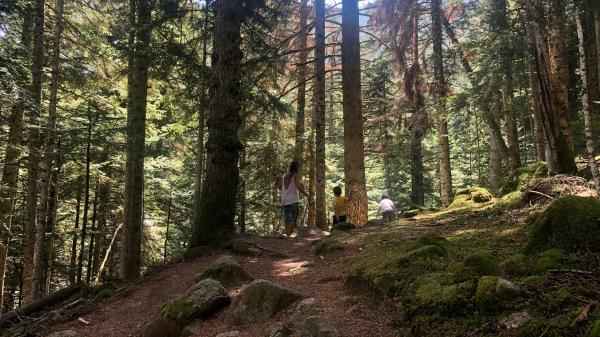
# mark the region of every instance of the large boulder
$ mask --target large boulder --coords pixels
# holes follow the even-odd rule
[[[314,316],[319,316],[323,314],[323,309],[321,303],[317,299],[313,298],[305,299],[299,303],[295,311],[291,317],[288,324],[291,328],[295,328],[301,325],[303,321],[309,317]]]
[[[499,268],[496,259],[492,253],[487,251],[479,251],[466,256],[463,262],[465,269],[465,275],[474,276],[497,275],[499,274]]]
[[[186,323],[198,318],[207,316],[213,313],[217,310],[224,307],[231,302],[226,290],[220,282],[210,278],[202,280],[187,290],[184,296],[173,300],[169,302],[160,310],[163,317],[169,317],[181,322]]]
[[[298,337],[338,337],[339,335],[336,329],[326,320],[320,316],[312,316],[305,319],[299,327],[298,330]]]
[[[243,284],[254,279],[232,256],[223,256],[212,263],[205,269],[196,276],[196,281],[198,282],[205,279],[210,278],[217,280],[227,287],[231,287]]]
[[[48,337],[81,337],[81,335],[77,332],[73,330],[65,330],[63,331],[55,332],[49,335]]]
[[[245,287],[231,305],[231,319],[234,324],[244,324],[265,321],[272,317],[281,310],[302,297],[301,295],[293,291],[266,280],[255,280]]]
[[[421,276],[414,280],[405,293],[404,299],[408,315],[436,313],[441,314],[455,315],[463,311],[468,308],[472,297],[474,288],[473,283],[469,281],[454,283],[450,274],[434,273]]]
[[[528,223],[530,230],[529,240],[525,249],[525,253],[533,253],[554,248],[562,249],[568,252],[589,251],[596,252],[600,252],[600,201],[596,199],[592,198],[573,196],[566,196],[553,201],[546,210],[529,218]]]
[[[289,328],[279,323],[269,329],[265,335],[265,337],[290,337],[293,335],[293,331]]]
[[[341,235],[332,235],[332,236],[319,240],[312,248],[312,253],[315,255],[323,255],[331,253],[337,251],[345,249],[342,239]]]
[[[157,315],[148,325],[146,325],[143,329],[139,337],[177,337],[181,335],[183,327],[182,323],[175,319],[170,317],[165,317],[161,315]],[[64,337],[77,337],[75,336],[61,336]],[[54,336],[57,337],[62,337],[60,336]]]
[[[265,248],[259,245],[249,241],[240,238],[236,238],[231,241],[228,246],[232,251],[241,255],[252,256],[260,256],[268,252]]]
[[[476,304],[481,311],[485,313],[491,313],[499,311],[502,309],[508,304],[517,298],[521,293],[521,289],[516,285],[508,280],[494,276],[482,276],[479,280],[475,296]]]
[[[473,206],[491,201],[493,199],[493,195],[486,189],[481,187],[472,187],[470,188],[463,188],[457,190],[453,201],[449,207],[452,208],[464,207]]]

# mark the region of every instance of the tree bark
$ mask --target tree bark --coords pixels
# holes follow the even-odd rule
[[[7,253],[11,238],[11,225],[13,217],[13,211],[17,189],[18,176],[19,172],[19,162],[21,154],[21,144],[23,136],[23,117],[25,106],[25,91],[20,91],[14,105],[11,110],[11,114],[9,118],[9,131],[6,149],[4,155],[4,165],[0,187],[0,311],[3,306],[4,282],[6,270]],[[30,62],[31,50],[33,34],[33,17],[25,14],[24,18],[21,39],[23,54],[27,64]]]
[[[42,297],[43,279],[43,248],[45,227],[43,221],[38,221],[38,187],[41,139],[39,130],[42,106],[43,67],[44,63],[44,38],[45,0],[35,0],[33,53],[31,70],[32,78],[31,94],[35,105],[31,112],[31,120],[34,125],[30,131],[28,146],[29,147],[28,170],[27,199],[27,219],[25,231],[25,247],[23,263],[23,297],[25,305]]]
[[[435,83],[434,95],[437,115],[438,137],[439,156],[440,164],[440,194],[443,206],[446,207],[451,203],[453,196],[450,157],[450,149],[445,102],[445,98],[447,90],[445,80],[443,65],[442,42],[441,5],[440,0],[431,0],[431,13],[432,23],[431,27],[433,50],[434,79]]]
[[[420,7],[418,1],[413,1],[412,36],[412,66],[410,70],[411,82],[410,80],[413,112],[413,124],[410,133],[411,178],[411,202],[418,205],[424,205],[425,201],[424,188],[422,144],[423,137],[428,124],[426,113],[424,109],[424,99],[421,90],[421,69],[419,63],[419,25]]]
[[[316,181],[316,206],[315,223],[318,228],[327,229],[326,203],[325,180],[326,169],[325,164],[325,64],[325,0],[315,0],[316,17],[315,28],[315,53],[314,84],[315,95],[313,104],[315,117],[315,159]]]
[[[93,272],[93,254],[95,247],[97,234],[96,232],[97,210],[98,205],[99,189],[99,181],[97,177],[96,181],[96,185],[94,194],[94,198],[92,212],[91,226],[90,241],[88,251],[87,261],[86,280],[86,284],[90,284]]]
[[[61,139],[58,137],[56,148],[57,148],[56,161],[56,167],[51,173],[50,179],[53,182],[50,186],[48,198],[48,210],[46,220],[46,232],[49,236],[46,240],[46,246],[44,250],[44,294],[46,295],[50,293],[51,280],[54,254],[55,254],[55,235],[54,230],[56,225],[57,217],[59,185],[59,179],[62,166],[62,156]]]
[[[81,229],[80,246],[77,269],[77,283],[81,283],[83,274],[83,264],[85,253],[85,242],[87,234],[87,229],[89,205],[90,185],[90,177],[91,155],[91,136],[92,130],[91,111],[88,105],[88,122],[87,135],[86,158],[86,162],[84,186],[84,193],[83,216]]]
[[[237,1],[231,0],[216,0],[216,15],[214,27],[212,74],[212,89],[211,108],[209,116],[209,135],[206,146],[207,154],[207,163],[205,175],[205,182],[202,190],[199,222],[195,224],[191,240],[190,247],[204,245],[219,246],[234,233],[235,228],[234,223],[239,176],[238,162],[242,145],[238,135],[241,123],[240,109],[241,91],[241,63],[243,56],[241,49],[241,26],[254,5],[252,1],[241,4]]]
[[[536,79],[537,74],[535,72],[535,62],[532,60],[530,60],[529,65],[529,78],[532,91],[533,116],[534,128],[534,140],[536,148],[536,157],[537,161],[541,162],[546,161],[545,149],[545,145],[544,140],[545,139],[543,123],[542,118],[542,109],[540,99],[540,90],[539,83]]]
[[[597,198],[600,198],[600,176],[595,159],[594,139],[593,135],[591,111],[589,97],[589,86],[587,78],[587,61],[583,26],[582,13],[579,3],[578,5],[576,1],[575,14],[579,44],[578,43],[579,52],[580,74],[582,82],[582,103],[585,127],[586,147],[589,157],[589,163],[597,193]]]
[[[364,159],[364,144],[361,87],[360,42],[359,12],[357,0],[343,0],[342,17],[342,82],[344,126],[344,168],[347,202],[348,221],[360,227],[364,225],[368,219],[368,202],[367,198]]]
[[[75,222],[72,236],[71,251],[69,273],[69,284],[73,286],[76,282],[77,268],[77,245],[79,232],[79,228],[81,205],[81,201],[82,187],[79,181],[77,183],[77,189],[75,217]]]
[[[107,222],[110,210],[109,208],[110,202],[110,187],[111,171],[109,167],[107,170],[105,179],[100,180],[100,184],[98,194],[98,214],[97,229],[94,235],[96,244],[95,242],[93,253],[92,271],[93,275],[97,275],[100,265],[100,259],[106,248]],[[108,154],[105,152],[101,161],[104,162],[108,159]]]
[[[124,227],[123,243],[121,256],[120,275],[123,279],[130,280],[137,278],[140,274],[143,225],[144,160],[145,154],[145,142],[146,108],[147,99],[150,39],[152,22],[151,17],[151,3],[147,0],[132,0],[134,7],[129,9],[135,12],[135,21],[132,27],[135,31],[135,41],[133,49],[133,56],[129,67],[133,67],[132,83],[128,83],[128,89],[129,104],[127,110],[127,144]]]
[[[298,48],[299,52],[298,56],[297,75],[298,80],[297,99],[297,112],[295,128],[295,160],[302,163],[304,159],[304,144],[305,122],[306,94],[307,60],[308,56],[307,43],[307,31],[306,33],[309,10],[308,0],[302,0],[299,8],[300,14],[300,20],[299,24],[302,31],[298,37]]]
[[[598,61],[597,64],[598,76],[599,82],[598,80],[599,87],[600,85],[600,6],[595,7],[594,16],[595,38],[595,44],[597,49],[596,53]]]

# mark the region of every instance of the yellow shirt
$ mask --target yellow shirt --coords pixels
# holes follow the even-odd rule
[[[344,196],[339,197],[335,196],[334,195],[333,202],[333,211],[335,216],[343,216],[347,215],[346,206],[347,202],[347,198]]]

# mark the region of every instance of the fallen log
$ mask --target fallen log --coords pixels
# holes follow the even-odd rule
[[[28,316],[37,312],[49,306],[51,306],[61,302],[80,291],[81,287],[80,285],[75,285],[56,291],[36,301],[6,313],[0,317],[0,328],[5,328],[11,323],[19,321],[21,316]]]

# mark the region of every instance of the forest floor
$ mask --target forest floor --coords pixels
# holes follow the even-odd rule
[[[166,302],[180,295],[193,284],[195,275],[219,256],[230,254],[257,279],[266,279],[296,291],[307,297],[315,297],[322,303],[325,317],[339,332],[341,337],[358,337],[375,336],[384,337],[417,335],[426,336],[516,336],[514,331],[503,331],[498,321],[507,314],[494,315],[466,314],[466,309],[462,314],[447,316],[431,315],[435,320],[415,329],[414,320],[407,318],[402,297],[398,295],[374,296],[372,292],[362,290],[349,286],[348,277],[362,265],[375,265],[395,254],[413,249],[418,238],[426,234],[434,234],[447,238],[449,245],[445,268],[456,268],[467,255],[483,250],[490,251],[499,262],[521,251],[527,238],[526,217],[540,210],[538,206],[508,210],[489,202],[477,207],[423,214],[411,219],[401,219],[387,226],[363,228],[349,231],[343,238],[344,248],[321,256],[314,256],[310,248],[319,237],[287,239],[246,236],[242,237],[282,256],[273,255],[253,257],[237,255],[224,251],[167,267],[144,281],[126,286],[109,298],[95,303],[93,310],[80,317],[90,324],[75,320],[52,325],[42,330],[41,335],[46,336],[55,331],[70,329],[75,330],[88,337],[136,336]],[[277,322],[285,322],[295,309],[293,305],[266,322],[251,325],[233,326],[229,324],[224,310],[203,322],[200,331],[195,336],[212,337],[223,332],[240,331],[244,337],[260,337]],[[564,316],[572,320],[573,313],[577,314],[583,305],[575,300],[561,309],[546,310],[539,316]],[[513,310],[520,310],[530,304],[517,302]],[[345,304],[343,299],[354,295],[353,305]],[[311,267],[299,267],[305,261],[313,262]],[[543,301],[542,297],[527,303]],[[591,266],[596,273],[600,266]]]

